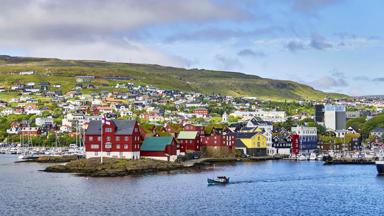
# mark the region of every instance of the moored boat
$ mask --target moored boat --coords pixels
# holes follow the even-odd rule
[[[304,161],[309,159],[304,155],[299,155],[297,158],[298,161]]]
[[[317,155],[315,153],[311,153],[309,159],[312,160],[316,160],[317,159]]]
[[[382,160],[377,161],[375,162],[378,173],[378,175],[384,175],[384,161]]]
[[[227,184],[229,183],[229,179],[231,178],[224,176],[218,176],[217,178],[213,179],[208,178],[207,180],[208,184]]]

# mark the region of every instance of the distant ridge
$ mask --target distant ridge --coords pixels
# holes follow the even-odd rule
[[[317,100],[325,98],[340,98],[349,96],[335,93],[328,93],[317,90],[309,86],[292,81],[278,80],[269,79],[237,72],[218,71],[199,69],[187,69],[147,64],[124,63],[103,61],[83,60],[64,60],[52,58],[14,57],[15,56],[0,55],[0,73],[4,74],[8,73],[33,70],[37,72],[41,75],[49,75],[53,80],[53,77],[61,77],[65,78],[74,77],[78,75],[90,75],[98,77],[130,77],[132,82],[139,84],[147,84],[166,89],[170,89],[199,92],[209,94],[217,94],[233,96],[249,96],[272,100]],[[40,76],[42,80],[47,81],[47,76]],[[54,80],[61,80],[59,78]]]

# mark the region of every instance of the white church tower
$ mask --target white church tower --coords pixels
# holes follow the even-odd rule
[[[222,116],[222,122],[226,122],[224,123],[228,122],[228,116],[226,112],[224,112]]]

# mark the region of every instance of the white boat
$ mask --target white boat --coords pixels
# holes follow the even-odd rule
[[[317,158],[316,154],[315,153],[311,153],[309,159],[312,160],[316,160]]]
[[[323,154],[319,154],[319,156],[318,154],[316,160],[323,161],[324,155]]]
[[[306,159],[308,158],[304,155],[301,155],[297,157],[297,160],[302,161],[308,160]]]
[[[31,151],[27,151],[23,153],[18,156],[19,159],[23,160],[34,159],[38,158],[37,154],[35,152]]]

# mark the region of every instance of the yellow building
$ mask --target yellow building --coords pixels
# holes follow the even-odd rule
[[[240,149],[241,150],[246,154],[252,156],[266,156],[267,154],[267,150],[266,152],[267,146],[267,137],[261,132],[238,132],[237,135],[236,149]]]

